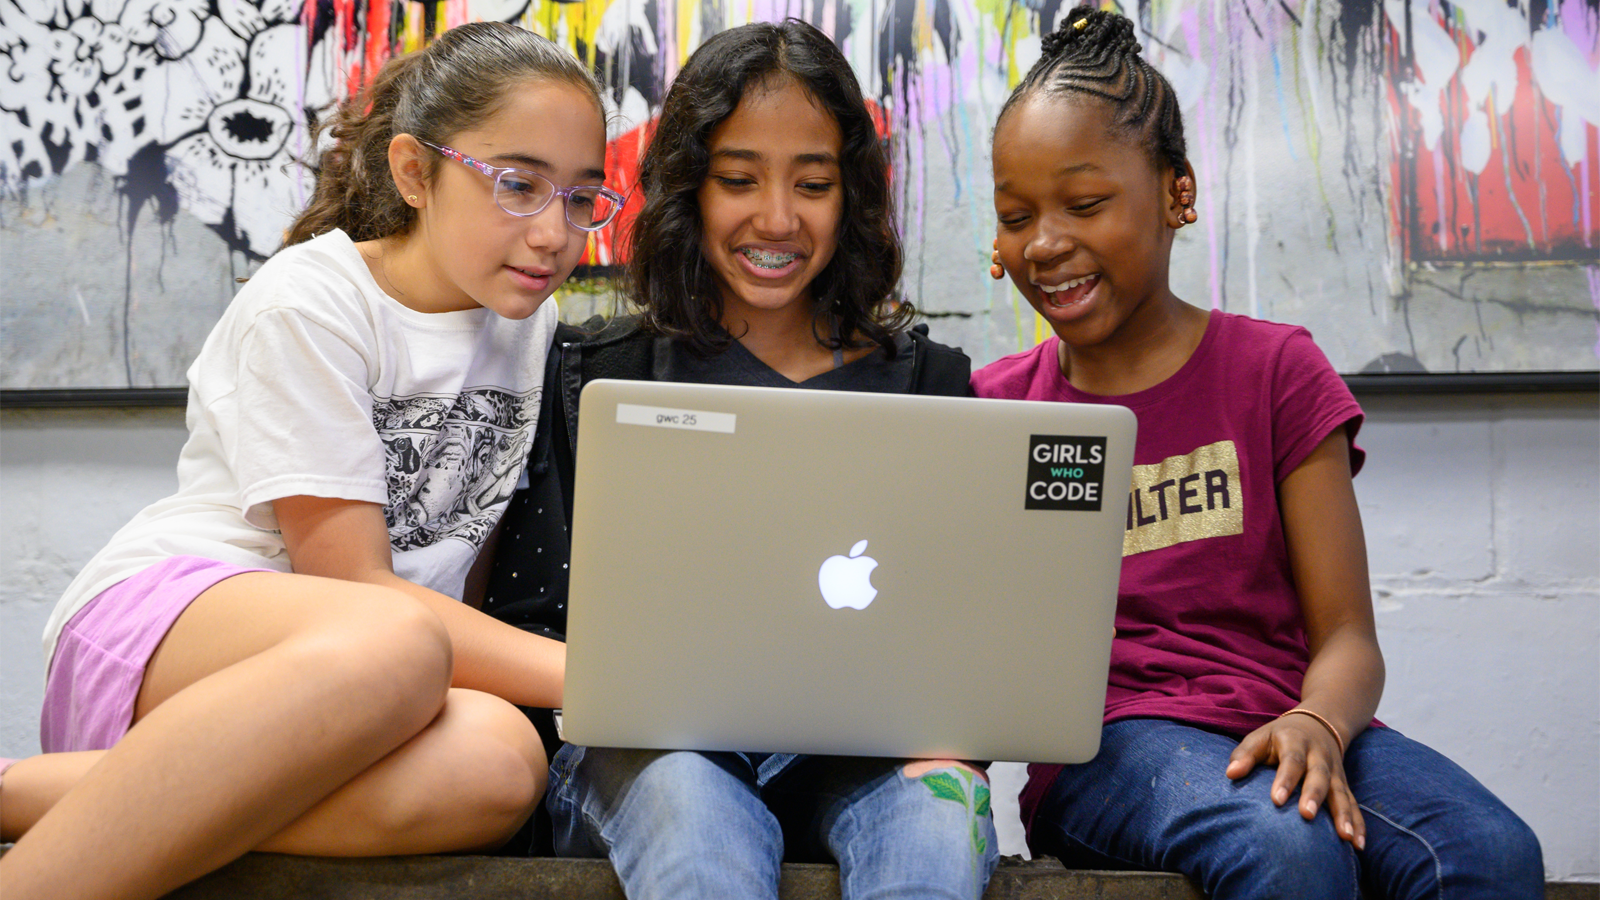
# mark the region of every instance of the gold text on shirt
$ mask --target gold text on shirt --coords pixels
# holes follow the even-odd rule
[[[1237,452],[1233,441],[1223,441],[1198,448],[1187,455],[1170,457],[1157,464],[1133,466],[1123,555],[1127,556],[1204,538],[1240,534],[1243,530],[1242,493]]]

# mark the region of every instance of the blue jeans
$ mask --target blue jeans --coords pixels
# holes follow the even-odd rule
[[[588,748],[566,745],[554,757],[547,800],[556,852],[563,856],[609,856],[630,900],[694,898],[698,900],[777,898],[781,860],[802,861],[838,861],[843,900],[980,897],[999,858],[986,783],[962,771],[941,768],[914,780],[902,775],[903,760],[807,756],[775,773],[767,758],[745,754]]]
[[[1295,796],[1279,808],[1268,797],[1275,770],[1261,766],[1237,783],[1222,774],[1238,739],[1165,720],[1137,719],[1107,725],[1098,757],[1088,763],[1064,768],[1042,800],[1031,828],[1034,851],[1058,856],[1070,866],[1178,871],[1190,877],[1212,898],[1358,898],[1362,884],[1374,897],[1444,900],[1542,898],[1544,871],[1539,843],[1530,828],[1470,775],[1438,753],[1387,728],[1371,728],[1358,735],[1345,757],[1346,773],[1366,824],[1366,850],[1358,852],[1338,838],[1324,806],[1309,823],[1300,817]]]

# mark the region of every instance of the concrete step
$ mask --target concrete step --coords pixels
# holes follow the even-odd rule
[[[217,872],[169,895],[169,900],[441,900],[456,898],[487,900],[626,900],[608,861],[599,860],[446,856],[367,859],[328,859],[252,853]],[[986,900],[1202,900],[1204,896],[1187,880],[1177,874],[1068,870],[1053,860],[1027,861],[1009,857],[1001,863],[985,895]],[[837,867],[817,864],[785,864],[779,893],[783,900],[839,900]],[[1546,900],[1600,900],[1600,883],[1549,883]]]

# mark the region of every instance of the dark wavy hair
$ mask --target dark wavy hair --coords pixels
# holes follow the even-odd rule
[[[1186,143],[1178,98],[1170,83],[1141,56],[1132,21],[1121,15],[1080,4],[1068,13],[1055,32],[1043,38],[1041,57],[1014,90],[997,116],[995,130],[1014,107],[1037,92],[1094,98],[1106,103],[1113,110],[1113,128],[1139,143],[1158,170],[1170,166],[1181,174],[1187,172]]]
[[[712,355],[727,349],[733,338],[720,326],[724,303],[701,249],[703,223],[697,195],[710,167],[709,139],[713,130],[734,112],[748,92],[789,77],[836,120],[842,133],[841,176],[843,207],[837,248],[827,267],[812,281],[813,329],[820,343],[832,349],[875,343],[894,353],[894,337],[908,326],[915,312],[910,303],[891,301],[902,270],[902,250],[894,219],[887,157],[853,71],[829,37],[802,20],[790,19],[780,23],[753,23],[722,32],[705,41],[689,58],[668,91],[657,128],[640,163],[639,179],[646,201],[631,230],[626,289],[649,330],[683,341],[699,354]]]
[[[552,42],[522,28],[501,22],[476,22],[449,28],[424,49],[388,60],[368,88],[341,103],[332,116],[313,130],[313,146],[325,131],[333,142],[307,165],[316,175],[313,199],[285,233],[285,247],[337,228],[344,230],[353,241],[372,240],[408,232],[416,223],[417,211],[402,199],[389,170],[388,147],[395,135],[408,134],[437,145],[495,115],[510,88],[532,81],[553,81],[570,84],[592,97],[597,109],[603,111],[597,82],[576,58]],[[430,179],[443,159],[430,154],[427,173]]]

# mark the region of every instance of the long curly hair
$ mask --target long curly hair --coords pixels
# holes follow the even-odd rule
[[[495,115],[509,90],[532,81],[552,81],[569,84],[592,96],[597,109],[603,110],[597,82],[576,58],[552,42],[522,28],[501,22],[476,22],[448,29],[424,49],[388,60],[368,88],[342,102],[331,117],[314,128],[313,143],[325,133],[332,143],[307,165],[317,177],[311,201],[285,234],[285,247],[337,228],[358,242],[409,232],[416,222],[417,211],[403,200],[393,181],[388,160],[389,143],[398,134],[409,134],[437,145]],[[430,158],[426,174],[431,179],[443,158]]]
[[[832,349],[876,343],[894,354],[894,337],[908,326],[915,312],[911,304],[892,299],[902,268],[902,248],[894,221],[887,157],[856,79],[843,54],[827,36],[802,20],[790,19],[780,23],[755,23],[723,31],[703,43],[680,70],[665,99],[659,123],[640,164],[639,179],[646,201],[631,230],[626,284],[630,300],[640,309],[645,328],[682,341],[699,354],[712,355],[727,349],[733,339],[722,327],[723,302],[712,272],[701,251],[703,223],[697,194],[710,168],[709,142],[712,131],[735,111],[749,90],[760,89],[774,78],[791,78],[839,123],[843,143],[840,161],[843,208],[837,249],[827,267],[811,282],[814,333],[821,344]]]
[[[1081,4],[1068,12],[1055,32],[1043,38],[1041,56],[1008,98],[997,117],[995,131],[1014,107],[1033,94],[1068,95],[1099,99],[1113,110],[1113,127],[1142,146],[1152,164],[1160,168],[1170,166],[1181,174],[1187,170],[1185,132],[1177,95],[1169,82],[1141,56],[1132,21],[1121,15]]]

